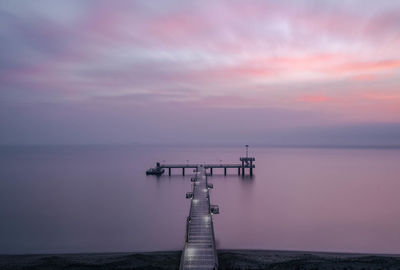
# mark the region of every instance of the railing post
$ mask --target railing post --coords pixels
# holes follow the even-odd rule
[[[189,224],[191,219],[190,215],[188,218],[187,216],[186,225],[186,233],[185,237],[186,235],[185,239],[186,237],[185,241],[188,242],[189,241],[188,236],[189,228]]]

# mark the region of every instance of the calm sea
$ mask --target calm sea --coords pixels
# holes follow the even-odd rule
[[[91,146],[37,146],[33,147],[0,147],[0,253],[61,253],[178,250],[184,246],[185,222],[190,203],[185,198],[185,193],[191,190],[190,175],[182,176],[180,170],[173,171],[173,176],[154,177],[145,175],[145,170],[154,165],[156,161],[171,163],[218,163],[237,162],[245,150],[241,147],[197,147]],[[250,148],[250,154],[256,157],[255,177],[238,177],[236,170],[228,171],[231,175],[223,176],[223,170],[214,170],[215,175],[210,178],[215,187],[211,192],[211,202],[220,206],[220,215],[214,215],[215,234],[218,248],[326,251],[379,253],[400,253],[400,149],[362,149]]]

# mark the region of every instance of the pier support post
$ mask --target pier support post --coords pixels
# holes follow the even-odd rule
[[[168,168],[168,171],[170,177],[171,175],[171,168]]]
[[[242,160],[242,176],[246,175],[245,174],[244,160],[243,162]]]
[[[185,168],[182,168],[182,174],[184,177],[185,173]]]
[[[238,175],[240,175],[240,167],[238,167]]]
[[[210,168],[210,174],[212,177],[213,173],[213,168]]]
[[[253,176],[253,167],[252,160],[250,160],[250,176]]]
[[[224,170],[224,174],[226,177],[227,173],[227,168],[225,166]]]

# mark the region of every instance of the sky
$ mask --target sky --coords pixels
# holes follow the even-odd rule
[[[95,143],[196,144],[213,144],[320,145],[400,145],[400,0],[314,1],[308,0],[254,1],[250,0],[208,1],[58,0],[38,0],[34,1],[2,0],[0,6],[0,144],[78,144]]]

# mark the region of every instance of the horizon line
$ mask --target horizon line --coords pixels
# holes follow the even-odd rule
[[[139,143],[134,143],[49,143],[45,144],[41,143],[28,143],[30,144],[22,143],[0,144],[0,147],[61,147],[72,146],[70,147],[79,146],[128,146],[151,147],[245,147],[246,144],[232,143],[225,144],[221,143],[183,143],[179,144],[171,143]],[[358,145],[354,144],[267,144],[257,143],[251,144],[250,142],[250,147],[269,148],[328,148],[335,149],[333,148],[346,149],[400,149],[400,144],[362,144]]]

